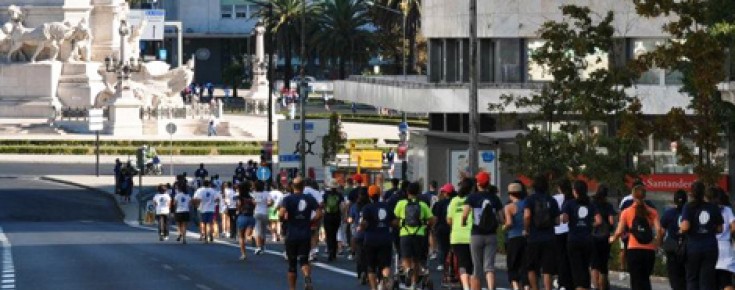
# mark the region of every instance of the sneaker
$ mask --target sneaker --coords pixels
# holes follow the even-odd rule
[[[347,259],[351,261],[355,258],[354,257],[351,253],[350,255],[348,255]]]
[[[239,259],[242,261],[245,261],[247,257],[245,254],[242,254]]]
[[[622,281],[626,279],[627,277],[627,273],[625,272],[620,272],[619,276],[619,280]]]
[[[436,269],[438,271],[443,271],[444,268],[443,265],[438,265]]]
[[[179,235],[176,240],[177,242],[181,241],[182,237],[183,236]]]
[[[436,252],[432,252],[429,257],[429,260],[434,261],[432,260],[436,260],[437,256],[437,253]]]
[[[168,236],[164,236],[164,240],[167,241],[168,241],[169,237]]]
[[[263,251],[263,249],[261,248],[257,248],[254,253],[257,255],[261,255]]]
[[[311,277],[305,277],[304,280],[304,289],[307,290],[313,290],[312,281],[311,282]]]

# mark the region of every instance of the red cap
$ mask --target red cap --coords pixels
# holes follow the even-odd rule
[[[480,172],[475,176],[477,184],[483,187],[485,187],[489,185],[490,177],[489,173],[483,171],[481,172]]]
[[[451,183],[447,183],[440,188],[440,192],[449,193],[453,192],[454,190],[454,188],[452,184]]]
[[[353,177],[353,181],[357,184],[359,185],[363,183],[363,178],[361,174],[355,174]]]

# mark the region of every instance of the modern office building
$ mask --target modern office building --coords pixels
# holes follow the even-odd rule
[[[469,85],[469,1],[423,0],[422,5],[422,33],[428,40],[428,73],[421,76],[380,76],[372,77],[354,76],[347,80],[335,82],[335,98],[408,112],[429,114],[430,122],[429,131],[412,134],[412,150],[414,154],[413,177],[428,180],[446,180],[452,173],[441,171],[437,172],[436,168],[447,167],[456,162],[453,151],[466,150],[468,137]],[[660,30],[666,19],[649,19],[638,16],[632,1],[610,0],[566,1],[528,0],[484,0],[478,1],[478,42],[479,110],[481,114],[481,140],[486,150],[503,151],[503,141],[512,140],[514,135],[500,131],[524,129],[517,124],[504,124],[489,110],[488,105],[500,103],[502,95],[529,95],[550,79],[538,65],[534,64],[529,55],[542,44],[537,32],[545,21],[562,19],[560,4],[588,5],[598,16],[614,11],[617,42],[614,53],[602,50],[597,54],[605,60],[598,66],[616,66],[653,49],[668,36]],[[686,107],[690,98],[679,92],[682,82],[680,73],[661,69],[652,69],[643,75],[628,93],[639,97],[643,105],[644,114],[652,116],[663,115],[673,107]],[[676,165],[669,141],[651,138],[649,148],[641,157],[654,160],[656,173],[691,173],[691,168]],[[727,145],[718,152],[718,159],[727,160]],[[601,132],[608,132],[606,124],[600,124]],[[428,170],[429,161],[433,170]]]

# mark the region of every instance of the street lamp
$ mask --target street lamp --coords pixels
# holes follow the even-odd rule
[[[121,39],[120,52],[120,56],[119,58],[113,55],[112,57],[109,56],[105,58],[105,70],[110,73],[115,72],[117,75],[117,86],[116,90],[120,91],[126,88],[124,85],[124,81],[129,80],[132,73],[137,73],[142,71],[142,63],[137,56],[131,56],[128,60],[127,56],[126,37],[130,34],[130,30],[127,24],[127,21],[123,19],[121,22],[120,27],[118,31]]]
[[[477,174],[479,169],[479,147],[478,132],[479,126],[478,103],[478,92],[477,67],[477,0],[470,0],[469,5],[470,20],[469,27],[470,38],[469,42],[470,46],[469,51],[470,56],[469,71],[470,75],[469,98],[469,143],[468,154],[471,174]]]
[[[300,93],[299,97],[300,101],[300,141],[299,145],[300,167],[300,173],[302,177],[306,178],[306,160],[305,155],[306,151],[305,149],[306,145],[305,134],[306,130],[305,113],[306,98],[308,93],[307,88],[307,84],[305,75],[306,43],[306,0],[302,0],[301,5],[301,35],[300,64],[301,68],[300,73]]]

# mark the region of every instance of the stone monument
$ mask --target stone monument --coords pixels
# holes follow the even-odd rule
[[[256,38],[256,54],[252,64],[253,70],[253,83],[249,92],[245,97],[246,101],[256,108],[255,112],[256,114],[267,113],[268,104],[269,82],[267,78],[268,64],[265,54],[264,43],[264,38],[265,28],[263,22],[258,22],[255,28]],[[275,110],[275,105],[271,107]]]

